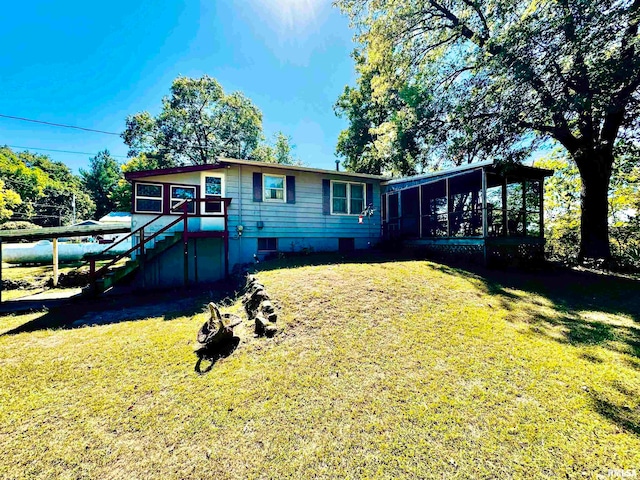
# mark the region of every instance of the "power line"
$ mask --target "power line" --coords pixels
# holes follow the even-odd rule
[[[7,147],[19,149],[32,150],[48,151],[53,152],[73,154],[89,155],[94,156],[98,154],[94,153],[84,152],[73,151],[61,150],[42,148],[30,147],[10,145],[6,145]],[[127,156],[110,154],[112,157],[127,158]]]
[[[56,123],[26,118],[1,114],[0,113],[0,117],[17,120],[59,127],[68,128],[86,131],[90,132],[99,133],[110,135],[120,136],[120,133],[111,132],[100,130],[82,127],[70,125]]]

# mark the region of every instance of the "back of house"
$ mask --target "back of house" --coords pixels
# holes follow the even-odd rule
[[[127,173],[127,178],[132,184],[132,229],[135,233],[134,244],[144,244],[145,264],[138,283],[145,287],[161,287],[182,285],[186,282],[212,281],[222,278],[236,267],[281,252],[332,251],[347,251],[366,248],[378,242],[381,236],[380,199],[380,184],[386,177],[233,159],[222,159],[214,164],[171,168]]]

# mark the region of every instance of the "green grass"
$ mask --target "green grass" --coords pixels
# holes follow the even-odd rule
[[[0,318],[0,331],[24,331],[0,336],[0,477],[9,478],[427,478],[595,478],[611,469],[640,469],[640,284],[634,281],[586,274],[560,273],[517,274],[456,269],[425,261],[375,261],[368,263],[301,265],[290,263],[266,264],[258,275],[278,306],[283,332],[272,339],[253,339],[250,326],[243,324],[238,332],[242,339],[239,348],[202,377],[194,373],[193,341],[204,316],[196,313],[206,298],[184,299],[179,312],[149,315],[149,310],[121,310],[127,305],[112,304],[120,323],[75,329],[38,330],[47,312]],[[226,311],[240,311],[240,304],[234,302]]]

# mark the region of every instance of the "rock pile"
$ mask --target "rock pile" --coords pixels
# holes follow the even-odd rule
[[[248,274],[244,297],[242,301],[249,320],[255,320],[255,333],[260,336],[264,335],[268,337],[274,336],[277,332],[277,328],[275,324],[277,320],[277,315],[274,307],[265,289],[264,285],[259,282],[256,277]]]

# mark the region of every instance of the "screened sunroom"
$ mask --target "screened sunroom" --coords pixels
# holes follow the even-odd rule
[[[388,239],[402,239],[406,244],[447,253],[480,255],[487,261],[496,256],[501,257],[523,256],[528,257],[543,255],[544,239],[543,194],[545,177],[554,173],[548,170],[522,166],[499,167],[492,162],[482,162],[433,173],[383,182],[382,189],[383,236]]]

